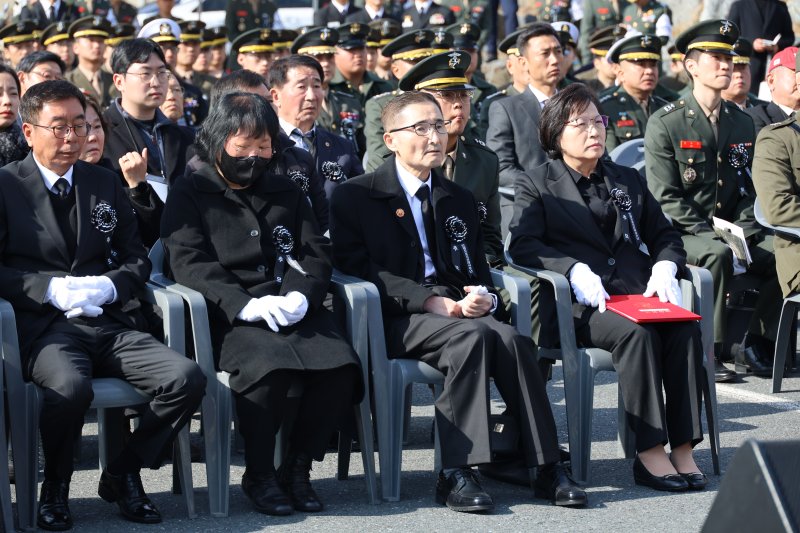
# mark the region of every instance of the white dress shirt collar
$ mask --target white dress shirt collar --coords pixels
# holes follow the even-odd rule
[[[428,0],[424,2],[422,2],[416,1],[414,4],[417,11],[423,10],[424,13],[428,13],[432,6],[433,2],[432,0]]]
[[[557,94],[557,89],[552,96],[548,96],[543,93],[537,89],[533,85],[529,85],[529,87],[532,92],[537,99],[537,100],[542,108],[544,102],[545,102]]]
[[[343,5],[338,3],[337,1],[332,1],[331,4],[340,14],[345,14],[347,11],[349,7],[349,2],[344,3]]]
[[[370,6],[365,5],[364,8],[365,10],[368,14],[370,19],[378,19],[383,18],[385,12],[384,8],[381,8],[377,11],[373,10]]]
[[[773,101],[777,107],[778,106],[787,116],[792,116],[793,113],[795,113],[795,110],[788,106],[783,105]]]
[[[54,188],[56,181],[61,178],[67,179],[70,189],[73,185],[73,173],[74,165],[70,167],[66,173],[62,176],[60,176],[51,170],[43,166],[34,156],[34,160],[39,170],[46,187],[48,191],[57,192]]]

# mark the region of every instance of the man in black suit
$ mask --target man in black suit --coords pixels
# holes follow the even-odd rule
[[[800,111],[800,91],[796,82],[795,63],[795,58],[798,51],[798,47],[788,47],[776,54],[770,62],[766,80],[770,89],[772,98],[771,102],[745,109],[745,113],[751,116],[755,128],[756,138],[763,127],[786,120],[790,114]]]
[[[328,199],[335,187],[350,178],[363,174],[364,170],[356,152],[356,145],[351,141],[315,126],[324,98],[322,83],[324,76],[322,67],[313,57],[295,54],[275,61],[270,67],[268,84],[272,98],[272,102],[277,112],[282,130],[293,141],[296,146],[306,151],[313,157],[318,174],[325,179],[325,189]]]
[[[350,23],[357,22],[362,24],[366,24],[383,19],[389,19],[399,21],[399,17],[394,13],[385,8],[383,0],[366,0],[363,9],[351,14],[346,17],[345,22]]]
[[[20,11],[19,20],[33,20],[39,27],[43,28],[51,24],[62,21],[67,22],[71,22],[79,18],[80,14],[78,8],[74,3],[61,0],[39,0],[32,4],[24,5]]]
[[[404,31],[441,26],[449,26],[456,23],[456,19],[454,13],[448,8],[430,0],[415,0],[412,5],[405,9],[402,14],[402,19],[401,23]]]
[[[555,425],[536,360],[536,348],[531,339],[498,320],[503,315],[485,258],[477,204],[471,193],[445,178],[438,169],[444,162],[448,128],[434,96],[412,90],[399,95],[383,108],[384,141],[393,153],[375,172],[345,182],[334,190],[331,202],[331,237],[336,268],[374,283],[381,296],[387,350],[392,357],[418,359],[445,373],[444,389],[436,401],[436,425],[440,439],[443,470],[438,474],[436,501],[460,512],[488,511],[493,508],[492,498],[483,490],[472,465],[491,463],[492,453],[489,435],[489,380],[492,376],[511,413],[519,423],[522,455],[528,468],[539,467],[534,494],[564,506],[586,505],[587,495],[574,484],[560,462]]]
[[[361,12],[363,10],[347,0],[342,1],[338,0],[331,0],[328,4],[314,12],[314,26],[324,26],[336,28],[345,23],[347,17]]]
[[[45,81],[30,88],[21,100],[22,129],[33,151],[27,158],[0,169],[0,296],[10,301],[15,308],[25,376],[42,388],[41,437],[45,462],[37,524],[41,529],[62,531],[73,527],[68,502],[75,439],[79,437],[84,415],[92,400],[92,377],[118,377],[154,396],[123,451],[102,472],[98,492],[105,501],[117,502],[125,519],[143,523],[160,523],[161,516],[144,491],[139,473],[141,467],[158,468],[176,432],[189,420],[204,393],[205,379],[197,365],[145,333],[148,327],[138,299],[151,268],[138,235],[135,216],[118,180],[110,171],[78,161],[88,132],[85,116],[85,99],[81,92],[67,81]]]
[[[751,59],[752,83],[755,88],[764,80],[768,56],[793,44],[795,40],[791,17],[785,2],[780,0],[736,0],[731,6],[730,11],[727,18],[736,24],[740,31],[741,36],[753,42],[754,53]],[[775,44],[771,43],[779,34],[780,38]]]

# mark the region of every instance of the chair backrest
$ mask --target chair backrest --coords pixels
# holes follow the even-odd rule
[[[766,215],[762,207],[758,198],[756,198],[754,202],[754,216],[759,224],[764,227],[770,229],[783,236],[789,239],[794,240],[800,239],[800,227],[775,226],[769,223],[766,218]]]
[[[643,161],[645,156],[644,151],[644,139],[639,138],[627,141],[613,149],[609,155],[612,161],[622,166],[631,167],[638,162]]]

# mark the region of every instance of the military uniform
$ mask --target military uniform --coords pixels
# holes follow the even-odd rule
[[[646,113],[636,100],[625,92],[622,87],[617,87],[614,92],[600,99],[602,113],[609,116],[609,121],[606,133],[606,147],[609,152],[621,144],[629,140],[643,138],[649,117],[661,108],[667,105],[667,101],[657,96],[651,96],[648,100],[648,112]]]
[[[492,17],[490,2],[486,0],[441,0],[441,5],[449,8],[455,16],[456,24],[467,23],[474,24],[479,30],[478,36],[476,42],[481,49],[486,42],[491,25]]]
[[[80,17],[87,16],[100,16],[108,19],[108,13],[112,12],[117,24],[125,23],[126,24],[131,24],[135,22],[137,17],[138,11],[134,6],[126,2],[122,1],[116,9],[112,8],[111,3],[107,0],[93,0],[91,11],[85,0],[81,0],[75,3],[78,13]]]
[[[228,37],[231,41],[235,40],[241,34],[254,29],[261,28],[272,28],[275,22],[277,7],[271,0],[260,0],[258,9],[254,12],[250,0],[229,0],[226,8],[225,25]]]
[[[98,78],[99,92],[79,67],[76,67],[65,74],[65,79],[92,96],[99,102],[103,108],[107,107],[118,94],[111,74],[101,69],[95,74]],[[105,39],[109,37],[113,29],[109,22],[101,17],[88,16],[77,20],[70,25],[68,31],[71,40],[83,37],[99,37]]]
[[[579,46],[582,62],[585,63],[589,62],[592,55],[589,40],[597,30],[618,24],[621,20],[621,3],[626,0],[583,0],[583,16],[580,27],[580,39]]]
[[[622,22],[634,30],[647,34],[670,37],[672,25],[671,20],[671,10],[666,5],[654,0],[650,0],[646,5],[641,7],[634,3],[625,7],[622,14]],[[657,28],[657,23],[662,16],[666,16],[669,21],[668,26],[662,31]]]
[[[758,137],[753,164],[754,185],[761,206],[769,223],[774,225],[796,227],[800,226],[800,126],[795,115],[781,122],[764,127]],[[784,297],[800,291],[800,241],[783,237],[780,233],[776,233],[774,240],[775,259],[779,282]]]
[[[570,9],[571,0],[535,0],[530,10],[530,14],[535,17],[535,21],[549,23],[559,21],[567,21],[571,20]]]
[[[365,71],[360,87],[356,88],[347,80],[343,76],[338,69],[329,84],[330,90],[349,93],[359,99],[363,106],[371,98],[392,89],[391,85],[370,72]],[[366,47],[366,38],[369,33],[369,26],[358,23],[352,23],[338,28],[339,40],[336,46],[345,49]]]
[[[666,106],[651,117],[645,136],[646,171],[648,186],[675,227],[681,232],[689,263],[710,269],[714,282],[714,341],[719,344],[725,342],[726,328],[725,311],[728,288],[733,276],[733,258],[728,246],[714,233],[712,217],[718,217],[743,227],[754,260],[747,271],[762,278],[758,299],[749,328],[749,335],[756,335],[774,340],[780,302],[771,237],[765,235],[753,217],[754,192],[748,169],[752,158],[755,139],[752,119],[734,105],[720,99],[718,131],[717,139],[709,119],[693,95],[689,94],[686,98]],[[676,43],[682,54],[692,49],[731,54],[739,31],[731,22],[712,20],[698,24],[680,36]]]

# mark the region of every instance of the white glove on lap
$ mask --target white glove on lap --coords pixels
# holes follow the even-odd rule
[[[284,315],[288,321],[288,325],[292,325],[303,319],[308,310],[308,303],[305,295],[297,291],[292,291],[283,296],[278,303],[278,305],[284,313]]]
[[[97,306],[96,302],[103,296],[103,292],[99,289],[92,288],[78,289],[68,287],[68,283],[67,278],[59,278],[53,277],[50,282],[45,296],[45,300],[61,311],[67,311],[87,305],[93,305]]]
[[[603,287],[601,278],[594,273],[585,263],[576,263],[569,272],[569,281],[578,302],[583,305],[591,307],[597,307],[602,314],[606,309],[605,301],[610,298],[608,294]]]
[[[675,305],[680,305],[682,298],[681,292],[678,281],[675,276],[677,272],[677,266],[673,261],[659,261],[653,265],[651,276],[647,284],[646,291],[642,294],[646,297],[650,297],[657,294],[661,302],[669,302]]]
[[[95,289],[101,291],[101,295],[97,297],[96,301],[90,302],[91,305],[98,307],[116,300],[117,295],[115,287],[111,279],[106,276],[88,276],[76,277],[66,276],[67,288],[79,290],[86,289]]]
[[[249,322],[254,322],[261,319],[261,316],[259,303],[259,299],[255,298],[252,298],[241,311],[237,314],[237,318]]]
[[[254,322],[263,318],[272,331],[279,332],[279,325],[283,327],[292,325],[300,321],[307,314],[308,304],[306,297],[301,293],[296,291],[292,291],[285,296],[274,296],[270,295],[259,298],[252,298],[236,317],[245,321]]]
[[[275,296],[265,296],[258,299],[258,307],[260,312],[261,318],[265,320],[269,328],[275,332],[279,332],[279,326],[288,326],[289,322],[279,304],[285,297]]]
[[[96,317],[104,313],[102,308],[87,304],[87,305],[69,310],[65,312],[65,316],[69,319],[81,316]]]

